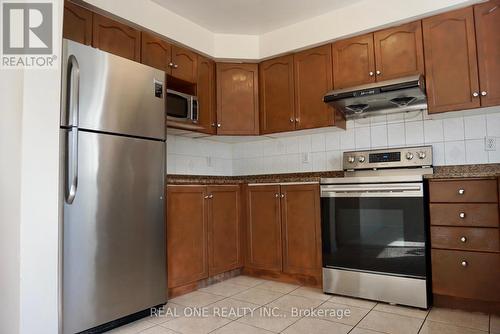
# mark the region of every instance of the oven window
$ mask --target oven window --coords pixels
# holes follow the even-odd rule
[[[188,100],[181,96],[171,93],[167,93],[166,101],[167,115],[168,116],[183,119],[188,119]]]
[[[321,198],[323,261],[325,267],[331,267],[373,272],[389,273],[396,275],[416,277],[425,277],[426,266],[425,255],[425,233],[424,202],[423,198],[409,197],[335,197],[331,198]]]

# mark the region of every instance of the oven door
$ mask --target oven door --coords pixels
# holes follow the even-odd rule
[[[357,184],[321,185],[322,242],[323,258],[323,267],[328,268],[345,269],[358,271],[387,274],[406,277],[421,278],[426,277],[425,243],[426,237],[423,183],[392,183],[390,184]]]

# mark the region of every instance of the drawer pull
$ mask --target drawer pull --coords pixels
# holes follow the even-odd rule
[[[463,195],[465,192],[465,190],[463,189],[459,189],[458,192],[459,195]]]
[[[465,236],[462,236],[460,239],[461,242],[464,243],[468,240],[467,239]]]
[[[463,267],[467,267],[468,266],[468,262],[466,260],[462,260],[461,262],[461,266]]]
[[[466,215],[465,212],[460,212],[459,214],[459,218],[464,219]]]

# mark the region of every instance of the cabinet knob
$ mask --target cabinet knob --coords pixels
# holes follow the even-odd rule
[[[295,118],[295,122],[299,123],[300,121],[300,119],[299,118]]]
[[[467,267],[468,266],[468,262],[466,260],[462,260],[461,262],[461,266],[463,267]]]
[[[381,71],[377,70],[376,73],[377,75],[381,75],[382,74]]]
[[[173,67],[174,65],[171,61],[168,65],[169,67]]]
[[[221,127],[221,123],[217,123],[217,127],[220,128]]]
[[[370,71],[369,74],[370,77],[374,76],[374,72],[372,71]]]
[[[460,212],[459,214],[459,218],[464,219],[466,215],[464,212]]]
[[[284,198],[285,196],[286,195],[282,193],[281,196],[281,198]]]
[[[459,195],[463,195],[465,192],[465,190],[463,189],[459,189],[458,192]]]
[[[214,198],[213,197],[213,194],[211,194],[207,197],[210,199]]]
[[[178,68],[178,65],[176,64],[173,65],[174,68]]]
[[[487,92],[486,91],[482,91],[481,94],[481,96],[486,96],[487,94]]]
[[[463,235],[460,239],[461,242],[463,243],[467,242],[467,238],[464,236]]]
[[[216,127],[216,123],[212,123],[211,125],[212,127]]]
[[[278,198],[279,196],[279,194],[277,193],[275,193],[275,197]]]
[[[203,197],[205,198],[203,199],[208,199],[210,197],[207,195]]]
[[[479,93],[477,92],[473,92],[472,96],[474,97],[478,97],[479,95]]]
[[[290,121],[292,123],[295,121],[294,118],[290,118],[289,122]]]

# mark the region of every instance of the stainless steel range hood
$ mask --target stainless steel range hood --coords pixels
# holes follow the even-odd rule
[[[425,93],[425,82],[423,76],[419,75],[406,77],[348,88],[335,90],[328,92],[324,97],[324,102],[330,104],[336,109],[344,113],[347,119],[360,118],[377,115],[427,109],[427,101]]]

